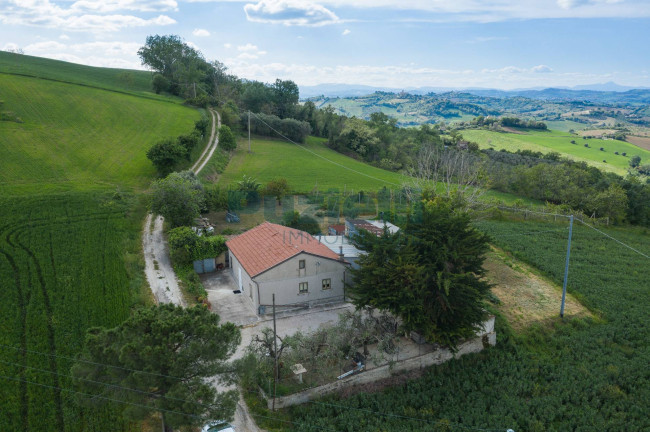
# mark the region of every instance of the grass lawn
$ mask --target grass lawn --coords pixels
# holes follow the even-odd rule
[[[509,151],[524,150],[529,150],[547,153],[554,151],[574,160],[582,161],[606,171],[614,172],[623,175],[627,172],[630,157],[637,155],[641,156],[642,160],[650,160],[650,152],[628,143],[614,140],[586,139],[560,131],[525,131],[521,134],[496,132],[484,130],[465,130],[461,132],[465,139],[478,143],[481,148],[492,148],[496,150],[505,149]],[[570,144],[573,139],[577,144]],[[589,145],[589,148],[585,147],[585,143]],[[628,156],[621,156],[625,152]],[[600,151],[601,146],[605,151]],[[614,154],[618,151],[619,155]]]
[[[146,186],[155,174],[155,168],[146,157],[146,150],[159,139],[191,132],[194,122],[200,118],[200,113],[194,108],[81,86],[26,77],[0,74],[0,85],[2,89],[3,109],[14,112],[24,123],[4,121],[0,123],[0,186],[25,184],[62,183],[85,185],[92,183],[139,187]]]
[[[284,177],[295,192],[302,193],[310,192],[316,188],[321,191],[332,189],[376,190],[384,186],[388,188],[398,188],[409,178],[400,174],[376,168],[336,152],[326,147],[324,139],[309,137],[306,144],[301,147],[284,141],[265,138],[255,137],[252,141],[252,154],[248,153],[248,139],[239,139],[238,145],[228,166],[220,178],[220,184],[226,185],[241,179],[244,174],[254,177],[263,184],[276,177]]]

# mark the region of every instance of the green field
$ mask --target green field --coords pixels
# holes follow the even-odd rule
[[[148,301],[139,251],[141,220],[144,209],[127,196],[117,198],[111,193],[89,192],[69,192],[56,194],[7,197],[0,199],[0,286],[4,296],[0,306],[0,376],[71,390],[72,384],[68,377],[71,361],[62,357],[74,357],[82,346],[86,328],[97,325],[114,326],[126,318],[135,303]],[[0,387],[0,431],[27,430],[51,431],[74,430],[105,430],[107,424],[112,424],[110,430],[124,430],[127,426],[109,410],[81,409],[72,392],[2,379]]]
[[[343,190],[344,188],[357,190],[376,190],[384,186],[388,188],[398,188],[409,178],[399,174],[371,166],[340,154],[326,147],[324,139],[309,137],[306,144],[300,146],[279,140],[255,137],[252,141],[252,154],[248,153],[248,140],[239,139],[238,146],[230,162],[219,180],[220,184],[227,184],[240,180],[244,174],[254,177],[263,184],[276,177],[285,177],[293,191],[299,193],[306,193],[318,188],[321,192],[333,188]]]
[[[118,71],[0,53],[0,71],[19,70],[23,75],[0,73],[0,96],[3,111],[12,111],[22,122],[0,121],[0,290],[4,295],[0,310],[0,431],[69,431],[140,430],[140,425],[124,423],[114,405],[88,406],[88,396],[78,396],[71,392],[74,387],[68,376],[72,358],[80,351],[87,327],[96,325],[113,326],[124,320],[134,306],[150,303],[150,293],[144,280],[141,245],[141,230],[146,208],[142,192],[155,177],[155,169],[146,156],[146,150],[160,138],[189,133],[201,115],[199,111],[145,92],[144,78],[150,75],[132,71],[142,79],[134,84],[112,80]],[[29,77],[24,75],[35,74],[45,78]]]
[[[151,73],[146,71],[95,67],[27,55],[22,55],[0,51],[0,73],[33,77],[50,80],[66,82],[113,91],[124,93],[132,93],[147,98],[161,100],[178,101],[171,97],[153,93],[151,83]]]
[[[194,121],[201,117],[197,110],[179,105],[64,83],[24,77],[0,74],[0,97],[4,102],[3,109],[14,112],[24,123],[6,121],[0,122],[0,185],[59,183],[81,184],[98,183],[141,187],[147,185],[156,170],[146,156],[146,150],[160,138],[191,132]]]
[[[616,140],[584,139],[578,136],[559,131],[526,131],[521,134],[498,132],[483,130],[462,130],[464,139],[478,143],[480,148],[492,148],[496,150],[504,149],[509,151],[524,150],[530,150],[544,153],[557,152],[573,160],[582,161],[606,171],[615,172],[622,175],[626,173],[629,166],[629,160],[631,156],[638,155],[645,161],[650,159],[650,152],[628,143]],[[577,144],[570,144],[573,139]],[[583,146],[588,143],[589,148]],[[628,156],[621,156],[625,152]],[[602,146],[604,151],[599,150]],[[614,154],[618,151],[619,155]]]
[[[513,334],[501,317],[497,318],[498,343],[495,348],[431,368],[421,378],[376,394],[361,393],[346,399],[331,398],[291,409],[289,419],[302,425],[295,430],[368,431],[458,430],[523,431],[595,431],[650,430],[650,380],[650,341],[648,326],[648,305],[650,301],[650,284],[647,278],[649,260],[575,222],[568,289],[573,294],[596,315],[596,319],[569,319],[563,323],[559,318],[537,324],[520,334]],[[561,286],[566,248],[567,223],[486,220],[479,223],[480,228],[493,237],[494,243],[541,270]],[[650,255],[650,235],[642,230],[604,229],[611,235]]]

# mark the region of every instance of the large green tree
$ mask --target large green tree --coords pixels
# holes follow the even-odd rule
[[[172,172],[178,163],[185,158],[188,153],[187,149],[176,139],[170,138],[166,138],[153,145],[146,153],[148,159],[150,159],[160,174],[164,176]]]
[[[471,336],[479,327],[486,317],[484,301],[490,286],[482,277],[484,273],[482,266],[484,259],[483,255],[488,249],[487,237],[471,226],[469,215],[459,209],[450,198],[429,197],[419,204],[407,224],[401,231],[391,234],[388,230],[380,237],[365,231],[354,239],[360,249],[366,252],[358,261],[360,268],[352,271],[354,283],[348,285],[348,292],[357,307],[371,307],[390,312],[400,317],[406,330],[419,332],[431,342],[439,343],[453,347],[461,339]]]
[[[169,431],[183,427],[196,427],[211,419],[227,419],[233,416],[238,395],[236,391],[218,393],[213,382],[215,376],[221,377],[228,383],[231,366],[227,361],[241,341],[240,330],[232,323],[219,324],[219,316],[202,307],[184,308],[166,304],[136,310],[130,318],[115,328],[92,328],[88,330],[85,346],[77,361],[72,368],[72,374],[78,387],[82,392],[122,401],[123,414],[126,419],[143,420],[151,417],[153,412],[160,412],[164,430]],[[100,404],[107,399],[91,399],[89,403],[86,397],[86,403]]]
[[[200,211],[205,205],[205,198],[201,184],[191,172],[183,172],[169,174],[165,179],[154,181],[152,185],[152,211],[163,216],[170,221],[173,227],[187,225],[191,225],[194,219],[200,215]]]

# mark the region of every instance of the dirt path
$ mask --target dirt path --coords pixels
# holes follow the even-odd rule
[[[158,215],[152,225],[153,216],[150,212],[145,219],[145,225],[143,233],[143,248],[145,259],[145,273],[150,286],[157,303],[171,303],[182,306],[186,305],[179,287],[169,256],[166,243],[163,236],[163,225],[164,219]]]
[[[145,274],[153,294],[158,303],[172,303],[184,306],[186,305],[170,260],[167,245],[164,239],[163,232],[164,217],[157,215],[152,225],[153,215],[148,214],[144,224],[142,240],[145,262]],[[197,161],[191,169],[198,174],[208,162],[218,145],[218,137],[217,130],[221,123],[220,115],[211,108],[212,122],[211,134],[208,144]]]
[[[208,145],[192,167],[191,170],[198,174],[205,166],[211,158],[214,152],[218,146],[218,129],[221,125],[221,119],[219,113],[211,109],[210,110],[213,119],[212,124],[211,136]]]

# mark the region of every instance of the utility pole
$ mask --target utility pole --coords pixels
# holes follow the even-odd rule
[[[569,234],[568,239],[567,253],[566,256],[564,277],[563,284],[563,289],[561,306],[560,317],[563,318],[564,316],[565,303],[567,283],[569,266],[570,254],[572,234],[572,229],[574,217],[572,214],[570,218]]]
[[[250,125],[251,113],[249,109],[248,114],[248,152],[251,153],[252,153],[251,148],[251,130]]]
[[[276,319],[275,296],[274,292],[272,295],[273,315],[273,324],[274,346],[274,379],[273,396],[272,411],[275,411],[275,404],[277,384],[278,377],[277,350],[277,342]]]

